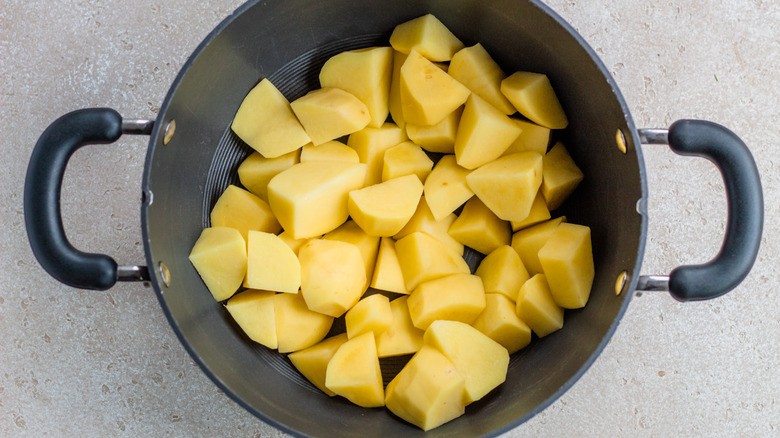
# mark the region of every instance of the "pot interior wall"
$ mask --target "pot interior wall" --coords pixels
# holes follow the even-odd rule
[[[566,312],[564,328],[513,355],[506,383],[482,400],[467,407],[466,415],[427,434],[438,436],[494,435],[521,423],[551,403],[587,369],[609,339],[630,298],[641,261],[646,223],[636,204],[644,197],[644,173],[631,119],[615,85],[593,53],[558,17],[534,2],[504,0],[489,2],[461,0],[384,2],[339,0],[326,2],[288,1],[248,2],[208,37],[181,71],[163,105],[147,159],[142,217],[149,266],[155,267],[153,281],[163,308],[179,338],[206,373],[240,404],[267,422],[301,435],[366,436],[415,435],[423,432],[393,417],[386,409],[362,409],[338,398],[328,398],[305,381],[283,356],[251,343],[238,329],[220,303],[215,302],[186,257],[208,218],[208,212],[220,190],[236,179],[235,169],[250,150],[227,129],[245,94],[262,78],[269,77],[291,101],[317,86],[317,72],[327,57],[342,50],[386,43],[394,25],[429,12],[437,15],[467,46],[480,42],[508,74],[517,70],[544,72],[549,76],[570,119],[570,126],[560,137],[587,177],[568,203],[553,215],[566,215],[569,221],[591,226],[597,275],[589,303],[584,309]],[[629,273],[627,290],[616,296],[614,285],[620,272]],[[177,126],[170,143],[163,145],[163,128],[172,119]],[[628,151],[625,155],[615,146],[618,128],[625,133]],[[163,262],[170,272],[170,285],[165,287],[156,268]]]

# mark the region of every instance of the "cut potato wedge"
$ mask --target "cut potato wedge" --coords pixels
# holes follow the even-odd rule
[[[371,122],[371,116],[365,104],[352,94],[339,88],[322,88],[310,92],[304,96],[292,102],[291,107],[314,145],[319,145],[363,129]]]
[[[189,259],[209,290],[217,301],[222,301],[231,297],[241,285],[247,271],[247,258],[246,243],[238,230],[226,227],[211,227],[203,230],[189,254]]]

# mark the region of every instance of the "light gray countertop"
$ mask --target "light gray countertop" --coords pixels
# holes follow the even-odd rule
[[[179,68],[206,34],[242,2],[235,0],[122,1],[6,0],[0,6],[0,133],[4,170],[0,176],[0,419],[0,436],[282,436],[281,432],[253,417],[217,389],[192,361],[169,327],[152,289],[138,284],[121,284],[105,292],[78,291],[59,284],[40,268],[27,245],[22,208],[23,181],[29,156],[38,136],[56,117],[78,108],[108,106],[131,118],[153,118]],[[755,156],[764,185],[766,218],[763,244],[753,271],[740,287],[718,300],[683,304],[660,292],[634,298],[613,339],[583,378],[552,406],[505,436],[779,436],[780,428],[780,299],[775,288],[780,284],[778,225],[780,145],[780,2],[759,0],[665,1],[548,0],[548,4],[574,26],[599,54],[622,90],[638,127],[665,127],[679,118],[701,118],[724,124],[741,136]],[[66,229],[75,246],[87,251],[109,253],[122,265],[144,263],[139,216],[140,188],[147,137],[125,138],[113,146],[82,149],[74,155],[67,169],[61,198]],[[649,184],[649,229],[643,274],[665,274],[680,264],[702,262],[717,253],[725,226],[726,204],[720,175],[707,160],[678,157],[662,146],[643,148]]]

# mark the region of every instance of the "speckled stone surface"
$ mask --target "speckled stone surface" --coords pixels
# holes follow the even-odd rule
[[[41,270],[27,245],[22,210],[23,182],[28,158],[39,134],[58,116],[81,107],[111,106],[127,117],[154,118],[168,88],[186,58],[208,32],[242,2],[235,0],[122,1],[6,0],[0,3],[0,147],[4,171],[0,175],[0,408],[0,436],[280,436],[284,434],[249,414],[219,391],[192,361],[171,330],[151,289],[138,284],[121,284],[105,292],[78,291],[58,284]],[[766,207],[765,235],[755,268],[740,287],[718,300],[682,305],[663,293],[635,297],[611,342],[585,376],[557,402],[506,437],[585,436],[780,436],[780,299],[775,291],[780,282],[777,266],[780,144],[780,3],[766,0],[660,1],[548,0],[548,4],[574,26],[600,55],[621,88],[638,127],[665,127],[678,118],[702,118],[725,124],[742,137],[755,155],[763,181]],[[61,201],[66,229],[74,245],[84,250],[110,253],[121,264],[139,264],[144,260],[139,222],[140,184],[147,138],[124,138],[117,145],[84,149],[74,155],[66,173]],[[650,223],[643,274],[667,273],[678,264],[705,261],[718,250],[725,225],[725,197],[720,175],[708,161],[678,157],[660,145],[644,147],[649,186]]]

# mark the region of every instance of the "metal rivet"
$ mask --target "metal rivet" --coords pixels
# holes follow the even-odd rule
[[[159,265],[158,265],[161,278],[163,282],[166,287],[170,287],[170,272],[168,268],[163,262],[159,262]]]
[[[619,296],[623,291],[627,283],[627,273],[628,272],[624,271],[618,275],[615,285],[615,293]]]
[[[171,120],[166,126],[164,133],[163,143],[166,145],[170,142],[175,132],[176,128],[176,124],[175,120]]]
[[[627,141],[625,135],[621,129],[618,129],[616,135],[616,141],[618,149],[624,154],[628,153],[627,152],[627,147],[626,143]]]

